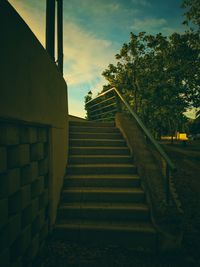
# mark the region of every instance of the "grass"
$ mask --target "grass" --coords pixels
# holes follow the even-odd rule
[[[184,212],[184,234],[182,251],[177,255],[159,255],[140,252],[134,252],[127,248],[115,246],[102,247],[98,246],[87,246],[74,243],[74,244],[56,240],[52,237],[49,238],[43,251],[40,257],[43,267],[85,267],[83,266],[92,267],[146,267],[200,267],[200,141],[196,140],[189,142],[185,146],[180,143],[171,144],[164,142],[163,146],[177,167],[177,172],[174,178],[178,194],[181,201]]]

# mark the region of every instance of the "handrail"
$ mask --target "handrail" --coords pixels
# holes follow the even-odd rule
[[[86,105],[87,105],[95,100],[100,97],[112,91],[115,91],[121,100],[125,105],[133,117],[134,117],[138,124],[141,128],[145,134],[149,139],[156,149],[160,154],[166,161],[170,168],[171,169],[175,171],[176,169],[174,165],[170,159],[162,148],[159,144],[154,138],[152,135],[143,123],[139,117],[133,110],[121,94],[116,88],[112,88],[100,94],[95,98],[87,102]]]
[[[154,138],[150,132],[147,128],[143,123],[139,117],[133,110],[128,103],[124,98],[120,92],[115,88],[112,88],[100,94],[95,98],[91,100],[86,103],[86,107],[91,103],[97,99],[103,96],[112,91],[116,93],[117,95],[124,104],[130,113],[136,121],[142,130],[145,135],[149,140],[156,150],[166,162],[166,179],[167,177],[166,186],[166,197],[168,203],[169,201],[169,192],[170,190],[169,185],[170,175],[170,171],[172,172],[176,171],[176,167],[175,166],[172,162],[171,160],[160,145]]]

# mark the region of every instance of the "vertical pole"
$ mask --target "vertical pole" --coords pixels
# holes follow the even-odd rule
[[[46,0],[46,49],[51,58],[55,61],[55,0]]]
[[[58,63],[58,67],[60,71],[62,74],[63,76],[63,0],[57,0],[57,45]]]
[[[169,186],[170,180],[169,182],[170,178],[170,172],[168,164],[166,166],[166,189],[165,187],[166,193],[166,201],[168,205],[169,203],[170,197],[169,193],[170,194],[169,190]]]

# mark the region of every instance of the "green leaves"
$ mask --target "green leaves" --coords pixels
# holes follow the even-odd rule
[[[130,42],[123,45],[120,51],[116,56],[116,65],[110,64],[103,74],[111,86],[116,86],[120,91],[124,93],[130,104],[133,108],[142,118],[154,132],[167,133],[177,130],[181,130],[181,126],[180,122],[185,123],[183,112],[189,107],[193,106],[197,107],[200,104],[199,77],[199,50],[195,45],[198,37],[188,32],[182,35],[175,33],[167,38],[160,33],[154,36],[142,32],[137,35],[130,33]]]

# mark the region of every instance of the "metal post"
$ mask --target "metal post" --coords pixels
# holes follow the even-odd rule
[[[57,0],[57,45],[58,63],[58,67],[60,71],[62,74],[63,76],[63,0]]]
[[[48,53],[55,62],[55,0],[46,0],[46,49]]]
[[[170,184],[169,186],[170,180],[169,182],[170,178],[170,171],[168,163],[166,166],[166,186],[165,184],[166,189],[165,187],[166,193],[166,200],[167,204],[169,204],[170,198],[170,188],[169,190]]]

